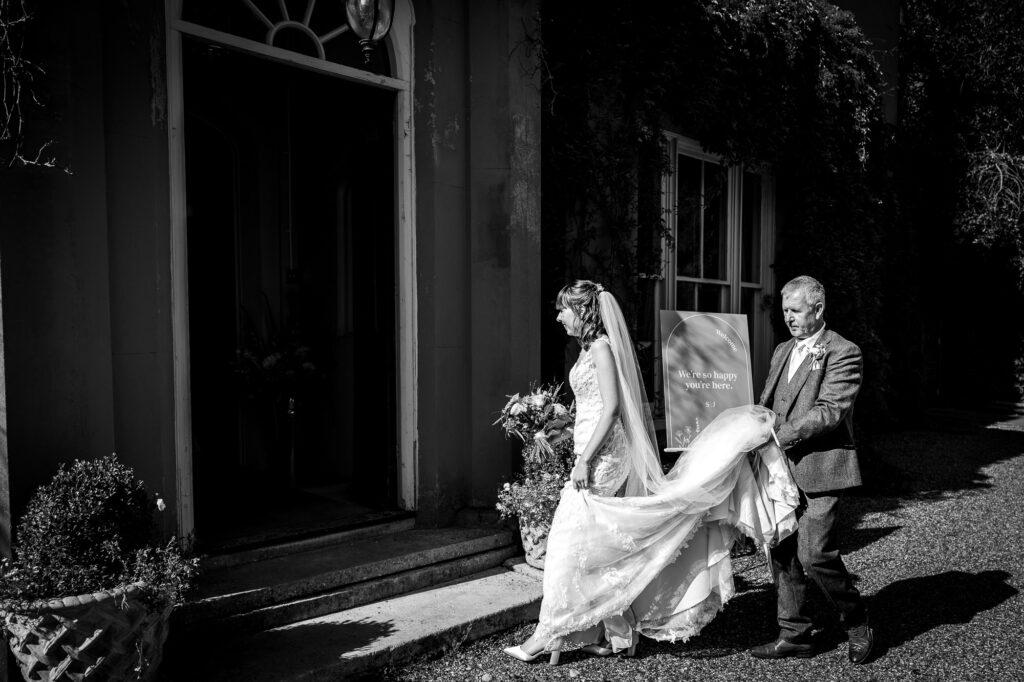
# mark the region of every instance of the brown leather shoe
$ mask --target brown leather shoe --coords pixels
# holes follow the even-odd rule
[[[780,638],[770,643],[751,648],[750,652],[753,657],[764,659],[778,659],[790,657],[807,658],[813,657],[815,653],[813,644],[807,643],[796,643]]]
[[[848,629],[848,656],[851,663],[858,664],[862,664],[866,662],[870,656],[874,645],[874,632],[866,621],[862,624]]]

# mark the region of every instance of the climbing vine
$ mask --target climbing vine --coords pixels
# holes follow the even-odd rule
[[[830,289],[829,318],[863,347],[872,375],[869,401],[884,410],[888,358],[880,336],[885,227],[891,220],[885,169],[888,134],[881,108],[881,76],[870,46],[851,15],[821,0],[680,0],[649,5],[642,13],[628,3],[616,3],[593,13],[582,0],[550,0],[542,5],[541,53],[544,66],[544,189],[546,289],[571,276],[592,276],[610,282],[626,298],[641,340],[653,338],[653,319],[645,319],[643,311],[653,308],[653,277],[659,277],[665,224],[660,207],[660,181],[664,174],[663,130],[670,129],[695,139],[730,164],[769,165],[775,175],[781,224],[775,270],[779,283],[802,272],[820,277]]]

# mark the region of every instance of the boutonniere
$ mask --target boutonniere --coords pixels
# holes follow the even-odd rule
[[[820,370],[821,368],[820,358],[824,355],[825,350],[823,345],[817,344],[805,350],[812,359],[812,363],[811,370]]]

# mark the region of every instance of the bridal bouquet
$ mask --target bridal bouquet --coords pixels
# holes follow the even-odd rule
[[[560,401],[562,384],[531,387],[531,391],[523,395],[517,394],[510,396],[498,419],[493,424],[501,425],[507,436],[514,435],[524,442],[524,457],[529,461],[537,463],[545,456],[554,455],[553,447],[571,437],[575,414],[574,404],[567,407]]]
[[[524,523],[546,525],[550,523],[574,460],[572,430],[575,417],[575,404],[565,405],[561,400],[561,384],[533,387],[527,394],[511,396],[494,424],[501,426],[507,436],[515,436],[523,442],[523,471],[514,481],[507,483],[499,490],[497,507],[503,518],[514,516]]]

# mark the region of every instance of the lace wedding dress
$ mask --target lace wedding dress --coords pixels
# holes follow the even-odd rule
[[[773,544],[796,529],[797,490],[779,448],[769,442],[775,415],[766,408],[752,406],[728,410],[706,427],[667,475],[659,474],[643,493],[618,497],[631,473],[629,450],[633,445],[618,420],[591,463],[589,488],[579,492],[567,483],[553,519],[547,546],[540,617],[535,636],[551,649],[561,640],[580,643],[597,642],[604,635],[616,650],[628,648],[636,632],[661,640],[686,640],[699,632],[735,593],[729,552],[737,530],[764,544]],[[589,349],[584,349],[568,377],[576,398],[575,449],[582,453],[600,418],[603,407],[594,363]],[[747,452],[759,448],[752,458]],[[608,343],[603,337],[593,343]]]

